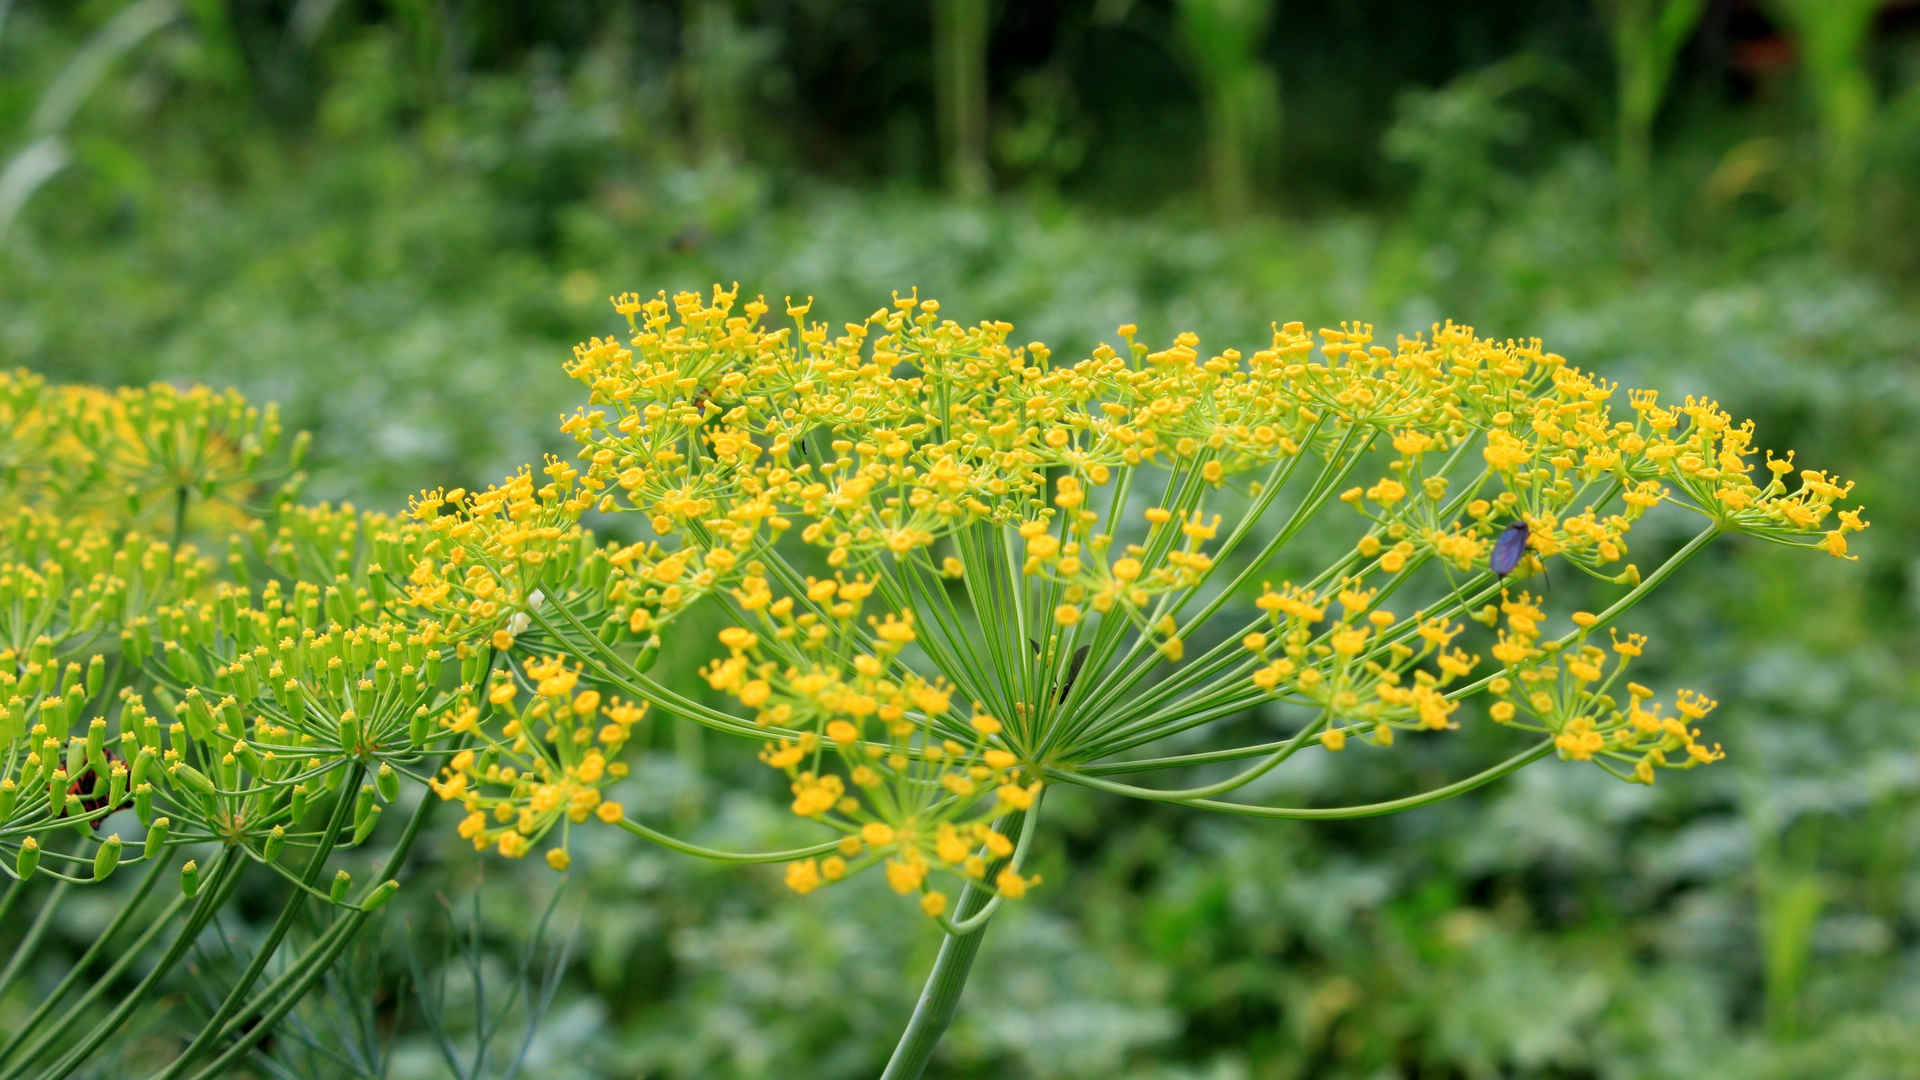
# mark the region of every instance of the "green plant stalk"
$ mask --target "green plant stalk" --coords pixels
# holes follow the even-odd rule
[[[934,7],[934,52],[939,136],[950,190],[961,198],[973,199],[987,194],[987,52],[990,11],[986,0],[936,0]]]
[[[206,1048],[215,1029],[235,1011],[267,965],[306,901],[305,893],[296,890],[287,900],[276,922],[262,942],[255,947],[253,960],[236,980],[219,1006],[173,1063],[158,1076],[163,1080],[171,1080],[181,1074],[190,1062]],[[343,829],[347,827],[355,801],[355,795],[365,774],[365,765],[355,762],[343,780],[333,813],[324,831],[314,847],[299,880],[309,887],[316,882]]]
[[[219,1075],[301,1000],[315,981],[324,975],[340,952],[351,942],[371,913],[357,908],[339,920],[311,944],[303,954],[246,1005],[234,1011],[210,1040],[216,1043],[237,1035],[241,1036],[195,1076],[208,1077]],[[441,799],[423,797],[408,821],[405,831],[374,879],[376,885],[391,878],[401,865],[427,819]],[[500,653],[491,649],[481,681],[483,686],[499,662]],[[237,1030],[255,1011],[261,1011],[261,1020],[243,1034]],[[341,797],[343,803],[350,801],[344,786]],[[206,1029],[214,1029],[216,1021],[208,1021]]]
[[[228,1074],[227,1070],[299,1002],[353,939],[372,913],[356,908],[321,935],[284,973],[235,1014],[215,1036],[215,1042],[238,1036],[219,1056],[194,1075],[194,1080],[208,1080]],[[418,834],[441,800],[424,797],[409,820],[405,831],[373,880],[377,883],[390,879],[405,859]],[[237,1029],[257,1010],[261,1010],[260,1020],[243,1033]],[[497,657],[489,659],[490,672]]]
[[[984,936],[985,923],[979,923],[969,933],[946,935],[914,1010],[883,1073],[882,1080],[915,1080],[923,1074],[934,1050],[954,1017],[974,959]],[[991,902],[993,895],[991,890],[969,882],[956,905],[955,922],[965,926]],[[1029,835],[1038,812],[1038,801],[1031,810],[1011,814],[999,829],[1004,833],[1019,828],[1023,835]],[[995,863],[983,877],[991,877],[999,863]]]
[[[71,886],[69,882],[61,879],[55,886],[54,894],[50,895],[21,941],[16,947],[4,970],[0,970],[0,992],[8,988],[43,935],[50,920],[55,903],[61,894]],[[24,887],[25,882],[15,881],[16,888]],[[4,1061],[4,1055],[0,1053],[0,1061]]]
[[[233,849],[224,849],[218,857],[218,864],[198,894],[195,905],[165,954],[131,991],[124,995],[119,1005],[82,1038],[44,1074],[45,1080],[58,1080],[70,1074],[120,1028],[133,1010],[144,1002],[153,986],[172,969],[191,946],[204,926],[224,903],[238,882],[239,859]],[[54,1023],[25,1051],[23,1060],[32,1061],[80,1015],[81,1010],[106,989],[106,981],[102,980],[70,1009],[66,1017]]]
[[[71,989],[86,968],[91,964],[128,922],[153,889],[168,866],[165,860],[156,859],[136,890],[121,906],[114,920],[96,936],[88,949],[73,965],[57,986],[43,997],[33,1012],[0,1050],[0,1062],[4,1062],[28,1032],[32,1031]],[[14,966],[31,954],[31,948],[22,948],[16,952],[5,978],[0,980],[0,989],[10,980]],[[57,907],[58,892],[49,898],[36,925]],[[124,964],[116,962],[97,982],[111,981]],[[163,924],[177,908],[177,904],[164,911],[155,926]],[[123,958],[134,954],[132,949],[122,953]]]

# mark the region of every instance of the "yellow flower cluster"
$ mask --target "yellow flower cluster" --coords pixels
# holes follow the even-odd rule
[[[1378,745],[1391,745],[1395,730],[1447,730],[1458,726],[1451,718],[1459,704],[1445,690],[1475,668],[1480,658],[1452,645],[1463,627],[1444,618],[1420,617],[1404,620],[1376,603],[1380,590],[1365,588],[1360,578],[1349,578],[1329,597],[1290,583],[1263,591],[1255,605],[1267,614],[1268,629],[1247,633],[1241,644],[1259,663],[1250,676],[1257,687],[1284,700],[1311,705],[1326,719],[1317,737],[1328,750],[1342,750],[1350,735],[1365,735]],[[1324,629],[1314,630],[1335,603],[1339,612]]]
[[[72,517],[149,527],[166,521],[179,505],[192,511],[187,527],[221,531],[243,526],[252,512],[272,500],[289,498],[300,479],[296,471],[308,443],[304,433],[286,447],[276,408],[251,406],[235,390],[215,391],[201,385],[182,389],[166,383],[111,392],[88,386],[54,385],[26,371],[0,371],[0,475],[6,476],[9,499]]]
[[[557,826],[562,837],[544,856],[555,870],[565,870],[570,862],[566,838],[570,826],[594,819],[611,824],[623,819],[622,805],[604,798],[604,789],[627,774],[628,766],[617,758],[649,706],[603,697],[599,690],[581,683],[579,670],[556,656],[527,661],[523,670],[530,690],[526,707],[519,706],[520,690],[509,672],[501,672],[483,691],[441,722],[449,731],[474,744],[456,752],[430,786],[441,799],[460,802],[467,811],[457,830],[480,850],[492,848],[511,859],[524,856]]]
[[[1574,613],[1575,634],[1568,643],[1542,641],[1542,627],[1546,616],[1530,593],[1503,595],[1500,604],[1477,615],[1484,621],[1503,623],[1492,655],[1506,667],[1487,686],[1496,700],[1487,711],[1496,722],[1551,735],[1561,759],[1597,762],[1619,777],[1651,785],[1656,769],[1687,769],[1724,758],[1720,744],[1706,745],[1692,723],[1704,718],[1718,703],[1697,692],[1682,690],[1674,698],[1675,716],[1666,716],[1651,690],[1635,682],[1626,683],[1627,703],[1623,709],[1611,693],[1634,658],[1643,654],[1646,638],[1610,629],[1609,647],[1588,641],[1598,620],[1589,612]]]
[[[1027,780],[1017,757],[997,739],[1003,725],[976,703],[963,727],[954,716],[948,687],[922,678],[898,663],[899,654],[916,640],[911,612],[869,618],[874,646],[845,663],[831,641],[856,618],[871,583],[827,579],[809,581],[808,596],[829,611],[825,619],[811,612],[796,614],[788,596],[761,607],[767,634],[737,625],[718,634],[729,655],[702,670],[707,683],[750,709],[756,724],[782,735],[763,744],[760,759],[789,776],[793,814],[827,824],[844,834],[836,855],[791,864],[786,882],[802,894],[884,859],[887,881],[898,893],[919,893],[923,910],[936,917],[947,909],[947,894],[931,886],[929,871],[938,870],[981,881],[994,861],[1012,854],[1011,843],[990,825],[1001,812],[1030,809],[1042,788],[1039,779]],[[1016,897],[1037,881],[1007,866],[993,880],[995,890]]]
[[[1265,348],[1206,353],[1191,333],[1155,350],[1124,325],[1118,339],[1068,363],[1000,321],[961,326],[915,292],[838,326],[811,319],[811,301],[774,307],[718,286],[711,293],[613,297],[629,332],[580,344],[566,367],[588,398],[561,426],[579,445],[578,465],[554,462],[483,493],[433,491],[416,501],[405,598],[459,639],[509,651],[532,620],[596,672],[667,712],[762,742],[761,759],[787,774],[794,813],[840,832],[841,850],[791,863],[787,883],[803,893],[872,865],[938,916],[950,900],[928,882],[937,870],[1014,897],[1031,885],[1001,824],[1035,804],[1044,776],[1083,780],[1082,766],[1180,768],[1195,755],[1136,761],[1141,748],[1263,703],[1299,721],[1298,738],[1238,779],[1165,797],[1206,800],[1266,771],[1309,736],[1326,749],[1457,727],[1465,699],[1485,692],[1497,722],[1541,731],[1567,759],[1596,761],[1633,780],[1718,758],[1692,725],[1712,703],[1683,693],[1668,716],[1634,683],[1622,705],[1611,689],[1642,644],[1588,615],[1567,639],[1546,640],[1539,600],[1507,593],[1503,579],[1562,562],[1627,593],[1615,614],[1669,574],[1628,563],[1632,527],[1663,502],[1704,513],[1713,533],[1737,532],[1841,555],[1864,522],[1840,481],[1768,454],[1764,484],[1749,477],[1753,430],[1704,400],[1666,409],[1647,391],[1626,394],[1533,341],[1490,341],[1453,322],[1384,346],[1366,324],[1276,326]],[[445,796],[470,800],[469,836],[514,855],[593,790],[560,756],[507,762],[540,746],[509,712],[482,719],[477,707],[464,729],[482,744],[435,782]],[[646,677],[622,649],[625,635],[653,636],[698,609],[720,616],[719,648],[698,674],[741,715],[714,710]],[[1252,621],[1223,630],[1212,618],[1305,528],[1341,528],[1336,502],[1359,533],[1327,568],[1257,592]],[[588,510],[638,513],[653,535],[600,547],[578,522]],[[1512,570],[1488,565],[1493,542],[1521,523],[1525,555]],[[1496,630],[1481,656],[1469,651],[1469,616]],[[543,659],[535,684],[570,672]]]
[[[511,645],[514,615],[526,613],[543,583],[562,583],[592,549],[592,537],[579,525],[579,515],[595,503],[593,479],[582,477],[572,464],[550,459],[542,470],[547,481],[538,484],[528,469],[484,490],[432,489],[413,499],[408,514],[423,535],[411,545],[412,564],[406,575],[406,601],[415,609],[441,617],[456,638],[484,632],[500,650]]]

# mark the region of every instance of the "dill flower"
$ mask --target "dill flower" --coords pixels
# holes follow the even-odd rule
[[[1206,352],[1192,333],[1156,349],[1122,326],[1118,342],[1068,362],[999,321],[960,325],[914,292],[839,325],[811,319],[811,301],[773,306],[717,286],[712,293],[614,297],[630,333],[580,344],[564,367],[588,398],[560,427],[579,444],[577,468],[549,461],[545,485],[524,474],[451,516],[447,492],[424,495],[414,514],[434,535],[408,576],[413,605],[509,647],[525,631],[663,714],[755,741],[761,760],[785,776],[793,814],[823,826],[832,849],[790,862],[786,884],[807,894],[872,868],[950,930],[977,925],[986,904],[1025,894],[1027,841],[1047,785],[1061,783],[1250,816],[1312,818],[1379,812],[1377,807],[1277,807],[1224,799],[1302,751],[1397,746],[1484,718],[1539,737],[1507,760],[1430,795],[1444,798],[1553,752],[1639,782],[1721,757],[1696,726],[1713,703],[1684,691],[1667,708],[1623,673],[1648,645],[1617,620],[1709,540],[1730,531],[1841,555],[1865,522],[1840,481],[1768,454],[1764,479],[1751,478],[1752,429],[1698,398],[1671,408],[1598,377],[1533,341],[1490,341],[1453,322],[1385,346],[1365,323],[1318,331],[1287,322],[1259,349]],[[1514,521],[1527,524],[1526,568],[1563,564],[1618,590],[1614,602],[1554,636],[1559,619],[1487,566],[1494,539]],[[690,610],[719,612],[724,625],[698,675],[721,709],[646,674],[652,644]],[[1701,515],[1703,532],[1648,572],[1632,559],[1631,528],[1661,503]],[[1169,755],[1165,741],[1255,709],[1274,721],[1280,739]],[[1273,582],[1278,555],[1306,529],[1350,538],[1344,554],[1314,573]],[[602,545],[578,524],[585,511],[638,514],[650,538]],[[1151,771],[1192,777],[1189,786],[1145,786],[1110,777]],[[518,810],[486,810],[523,837],[544,827]],[[952,905],[943,878],[974,899]]]

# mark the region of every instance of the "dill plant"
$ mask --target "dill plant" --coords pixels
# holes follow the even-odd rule
[[[59,388],[22,373],[0,377],[0,491],[0,867],[14,879],[0,906],[42,905],[0,973],[0,994],[21,974],[68,889],[142,867],[113,924],[0,1048],[0,1073],[70,1074],[152,996],[245,875],[278,875],[286,902],[242,969],[163,1075],[216,1075],[300,999],[398,886],[395,876],[435,807],[453,803],[452,833],[479,849],[568,869],[574,829],[610,827],[703,859],[777,864],[795,894],[837,887],[871,869],[945,936],[886,1074],[918,1076],[952,1016],[988,920],[1044,882],[1031,868],[1048,790],[1058,784],[1253,818],[1330,820],[1416,809],[1556,755],[1640,784],[1723,756],[1697,725],[1715,705],[1698,692],[1655,693],[1630,673],[1649,643],[1619,620],[1712,540],[1732,532],[1845,557],[1861,511],[1837,507],[1849,485],[1754,448],[1752,430],[1707,400],[1668,405],[1577,368],[1536,341],[1489,341],[1454,323],[1385,347],[1367,326],[1278,326],[1264,348],[1206,354],[1190,333],[1157,350],[1121,326],[1118,343],[1066,364],[1001,321],[962,326],[915,293],[839,327],[717,287],[711,293],[615,297],[630,333],[580,344],[566,368],[587,399],[560,427],[580,448],[479,490],[431,488],[400,516],[295,502],[301,445],[284,439],[272,413],[208,391]],[[636,737],[652,724],[698,725],[742,740],[780,781],[818,842],[779,851],[718,851],[648,825],[660,809],[626,777]],[[1328,806],[1272,805],[1258,782],[1301,752],[1353,758],[1483,722],[1513,731],[1512,754],[1453,782],[1386,801]],[[1603,583],[1601,610],[1555,613],[1521,581],[1488,568],[1493,539],[1517,521],[1528,526],[1523,572],[1553,566]],[[1664,502],[1698,517],[1693,538],[1642,569],[1627,541],[1636,521]],[[656,671],[660,645],[700,611],[724,623],[698,671]],[[379,872],[363,883],[337,864],[395,809],[405,821]],[[637,513],[648,540],[604,541],[590,520]],[[1336,556],[1294,574],[1304,546]],[[1236,742],[1252,714],[1270,737]]]

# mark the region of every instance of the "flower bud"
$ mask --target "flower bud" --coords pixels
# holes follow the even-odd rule
[[[343,901],[351,886],[351,876],[346,869],[338,869],[330,887],[329,896],[331,901],[337,904]]]
[[[399,883],[393,879],[389,879],[379,884],[366,898],[361,905],[362,912],[370,913],[385,905],[398,891]]]
[[[215,793],[213,782],[203,773],[191,766],[184,763],[178,763],[169,768],[169,775],[175,782],[203,796],[212,797]]]
[[[362,843],[377,825],[383,809],[377,804],[368,804],[363,813],[356,816],[352,840],[352,844],[357,846]]]
[[[119,863],[122,849],[122,842],[117,833],[108,836],[102,843],[95,856],[93,864],[93,880],[102,881],[111,875]]]
[[[276,824],[270,831],[263,847],[264,857],[269,860],[276,860],[284,848],[286,832],[285,828],[281,825]]]
[[[361,725],[358,715],[351,710],[346,710],[340,717],[338,729],[341,748],[347,755],[358,755],[361,741]]]
[[[399,791],[399,782],[397,773],[388,763],[382,762],[375,773],[376,788],[381,799],[386,802],[391,803],[397,798]]]
[[[189,859],[181,868],[181,888],[183,895],[190,898],[196,895],[199,885],[199,875],[196,861]]]
[[[88,663],[85,679],[86,692],[89,698],[98,696],[104,683],[105,657],[101,654],[95,654]]]
[[[170,818],[161,817],[152,821],[148,828],[143,847],[143,859],[150,860],[156,858],[164,848],[170,831]]]
[[[18,785],[10,778],[0,779],[0,822],[6,821],[10,816],[18,798]]]
[[[36,838],[28,836],[23,841],[17,856],[15,869],[17,878],[22,881],[30,879],[36,871],[40,860],[40,847]]]
[[[144,824],[150,825],[155,820],[153,814],[153,786],[149,783],[142,783],[133,787],[133,801],[137,817]]]

